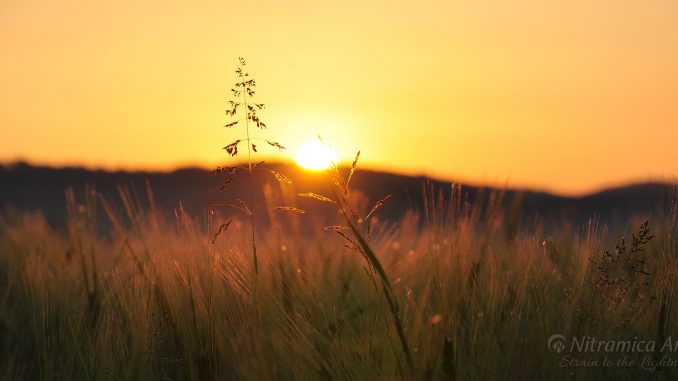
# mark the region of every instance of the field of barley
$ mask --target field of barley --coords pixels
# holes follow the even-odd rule
[[[565,224],[548,232],[537,223],[514,232],[509,214],[497,201],[501,193],[486,198],[483,205],[467,202],[453,187],[448,198],[427,197],[421,214],[411,211],[398,221],[378,220],[378,210],[366,219],[372,207],[350,192],[335,195],[346,202],[346,209],[328,202],[324,214],[275,209],[288,194],[267,186],[258,213],[267,217],[255,225],[256,254],[254,258],[249,216],[242,213],[225,221],[219,210],[192,217],[178,207],[172,219],[155,208],[150,193],[146,205],[122,188],[116,203],[90,189],[83,193],[69,192],[63,202],[70,215],[67,226],[50,226],[39,213],[3,213],[0,220],[0,378],[30,380],[403,380],[676,379],[678,352],[664,345],[678,329],[675,315],[678,268],[678,203],[667,202],[663,216],[629,216],[629,229],[613,234],[594,218],[584,225]],[[628,340],[633,347],[620,351],[581,347],[581,340]],[[555,334],[564,337],[564,350],[551,341]],[[570,347],[573,336],[580,340]]]
[[[0,381],[555,381],[622,380],[678,381],[678,1],[438,1],[316,1],[0,0]]]

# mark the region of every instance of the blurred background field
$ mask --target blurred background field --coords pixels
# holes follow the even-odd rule
[[[245,217],[207,208],[212,202],[219,202],[218,179],[196,169],[164,174],[110,174],[16,166],[3,168],[1,175],[14,186],[1,188],[5,207],[0,220],[0,377],[4,379],[149,379],[167,380],[246,379],[479,379],[674,379],[678,368],[560,366],[564,356],[546,346],[550,335],[663,340],[677,331],[675,290],[678,271],[678,220],[674,186],[657,184],[625,188],[576,199],[540,194],[475,188],[369,172],[356,172],[354,200],[363,214],[385,193],[395,194],[394,200],[375,215],[369,241],[391,281],[416,371],[409,371],[373,272],[356,250],[345,247],[345,240],[322,228],[342,221],[335,209],[296,197],[296,193],[322,189],[322,180],[303,180],[292,172],[293,185],[263,182],[257,225],[259,272],[257,284],[253,283],[248,224]],[[304,215],[272,210],[280,204],[308,209]],[[17,172],[35,174],[42,183],[16,181]],[[658,359],[672,353],[632,353],[632,357]],[[220,223],[231,219],[228,229],[215,238]],[[226,199],[236,199],[239,189],[232,189]],[[60,185],[77,185],[64,193]],[[583,357],[600,361],[596,353]]]

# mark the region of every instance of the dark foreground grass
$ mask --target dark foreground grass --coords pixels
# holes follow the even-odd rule
[[[236,220],[211,244],[221,220],[212,214],[193,219],[178,209],[175,220],[164,220],[157,211],[138,209],[124,191],[120,212],[91,191],[83,201],[70,197],[70,226],[53,229],[39,215],[3,216],[0,222],[0,378],[23,380],[124,380],[330,380],[446,379],[450,380],[531,379],[675,379],[678,375],[678,322],[675,318],[678,268],[678,222],[675,204],[667,207],[666,216],[641,227],[644,219],[633,220],[623,243],[594,222],[584,226],[564,226],[555,234],[546,234],[536,226],[528,233],[516,233],[501,210],[453,202],[444,207],[431,200],[424,216],[409,215],[396,223],[374,222],[369,244],[389,277],[415,370],[410,372],[388,305],[383,302],[379,281],[361,256],[322,227],[333,222],[334,216],[319,224],[316,236],[302,233],[299,220],[310,216],[269,212],[270,225],[258,227],[259,294],[255,306],[252,280],[251,231],[247,220]],[[96,213],[108,215],[112,228],[103,236],[94,227]],[[268,190],[268,202],[274,206],[277,193]]]

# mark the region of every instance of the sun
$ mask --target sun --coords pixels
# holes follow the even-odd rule
[[[305,143],[297,150],[296,159],[297,164],[302,167],[309,170],[320,170],[327,169],[333,163],[337,163],[337,155],[335,151],[318,140],[312,140]]]

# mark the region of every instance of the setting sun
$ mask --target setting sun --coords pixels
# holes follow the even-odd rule
[[[337,154],[333,149],[316,140],[305,142],[298,150],[296,156],[296,161],[298,165],[306,169],[313,170],[320,170],[327,169],[332,163],[337,161]]]

